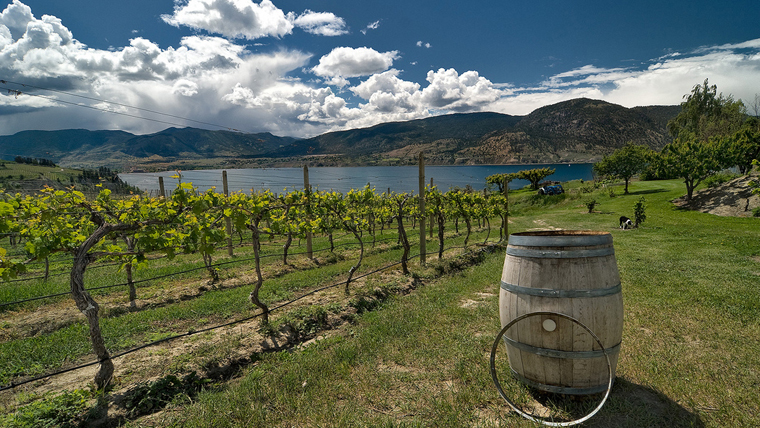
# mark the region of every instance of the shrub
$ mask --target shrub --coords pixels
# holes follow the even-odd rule
[[[142,383],[138,385],[127,393],[127,398],[125,402],[125,407],[132,416],[135,416],[154,412],[164,407],[177,396],[182,395],[191,397],[197,394],[204,386],[209,381],[199,378],[195,372],[191,372],[181,379],[174,375],[168,375],[154,381]]]
[[[641,197],[634,205],[634,227],[638,227],[640,223],[644,222],[646,218],[645,209],[645,197]]]
[[[733,179],[739,175],[729,172],[719,172],[709,177],[704,180],[704,184],[709,188],[716,187]]]
[[[14,413],[4,416],[0,416],[0,426],[11,428],[54,427],[74,428],[85,425],[91,409],[87,402],[91,394],[82,390],[75,390],[71,392],[66,391],[54,397],[47,397],[24,406]]]
[[[588,213],[592,213],[595,207],[598,203],[594,198],[589,198],[584,201],[584,203],[588,209]]]

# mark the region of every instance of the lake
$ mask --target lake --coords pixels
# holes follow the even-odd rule
[[[371,167],[317,167],[309,168],[309,181],[314,190],[334,190],[343,192],[364,187],[368,183],[382,193],[388,189],[395,192],[418,192],[418,166],[373,166]],[[545,179],[562,182],[579,179],[592,180],[592,164],[588,163],[574,164],[485,165],[471,166],[425,166],[425,183],[429,185],[431,177],[435,186],[444,191],[457,187],[463,188],[469,185],[481,191],[485,186],[485,177],[499,173],[512,173],[524,170],[548,167],[555,168],[555,173]],[[285,190],[302,189],[304,185],[304,174],[302,168],[259,168],[257,169],[231,169],[227,170],[229,188],[230,192],[270,189],[274,192],[281,192]],[[178,184],[175,170],[155,173],[125,173],[119,174],[122,180],[156,196],[159,188],[158,177],[163,177],[167,192],[175,188]],[[181,182],[190,182],[202,192],[214,186],[221,191],[222,187],[222,169],[215,170],[194,170],[181,172]],[[530,183],[525,180],[516,180],[510,183],[510,189],[522,188]]]

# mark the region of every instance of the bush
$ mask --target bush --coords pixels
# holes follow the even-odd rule
[[[760,207],[757,207],[752,210],[752,212],[754,217],[760,217]]]
[[[733,179],[739,176],[737,174],[729,172],[719,172],[709,177],[704,180],[704,184],[709,188],[716,187]]]
[[[589,198],[584,201],[584,203],[588,209],[588,213],[592,213],[595,207],[598,202],[593,198]]]
[[[47,397],[24,406],[14,413],[6,416],[0,416],[0,425],[9,428],[58,427],[71,428],[85,426],[90,412],[90,407],[87,402],[90,397],[88,392],[81,390],[75,390],[71,392],[66,391],[54,397]]]
[[[125,407],[132,416],[135,416],[154,412],[164,407],[177,396],[182,395],[189,397],[195,396],[204,386],[209,381],[199,378],[195,372],[191,372],[181,379],[174,375],[168,375],[153,381],[139,384],[127,393],[127,397],[125,401]]]
[[[634,227],[637,227],[646,220],[645,207],[645,197],[641,197],[634,205]]]

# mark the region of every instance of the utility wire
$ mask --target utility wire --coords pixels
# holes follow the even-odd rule
[[[71,294],[71,291],[63,292],[14,301],[0,304],[0,310],[6,307],[14,305],[63,296]],[[134,285],[180,275],[200,270],[208,269],[205,265],[177,272],[134,281],[131,283]],[[226,265],[245,262],[256,259],[252,257],[210,264],[209,268],[221,267]],[[113,288],[128,286],[129,282],[109,285],[86,288],[85,291],[90,291]],[[260,256],[260,259],[277,257],[281,257],[282,253],[273,253]],[[7,282],[25,281],[35,279],[41,279],[45,277],[33,277],[20,280],[12,280]],[[335,248],[339,248],[345,246],[354,245],[353,241],[352,242],[336,245]],[[295,256],[307,254],[307,252],[292,252],[288,255]],[[312,253],[324,252],[330,250],[328,247],[323,249],[313,250]],[[94,267],[101,267],[112,266],[120,263],[114,263]],[[68,274],[70,272],[60,272],[49,276]],[[375,242],[382,242],[397,238],[393,237]]]
[[[196,334],[214,330],[252,320],[263,315],[263,313],[259,313],[254,315],[219,325],[196,330],[194,329],[187,332],[148,343],[113,355],[110,359],[118,358],[155,345]],[[100,360],[96,360],[78,366],[69,368],[52,373],[39,376],[19,382],[12,382],[7,385],[0,386],[0,392],[40,380],[99,364]],[[346,281],[342,281],[337,283],[318,288],[270,309],[268,313],[275,311],[290,305],[306,297],[331,288],[345,285]],[[402,263],[400,262],[395,262],[370,272],[363,274],[352,279],[352,281],[389,269]],[[461,248],[467,248],[462,246],[448,247],[445,251]],[[421,256],[417,254],[408,258],[411,259]]]
[[[129,117],[145,120],[164,124],[174,126],[184,127],[186,125],[161,120],[144,117],[127,113],[104,109],[96,107],[89,105],[76,103],[62,100],[48,96],[28,93],[24,93],[24,95],[30,95],[28,96],[38,97],[50,100],[54,102],[66,104],[90,109],[102,112],[111,113],[124,116]],[[5,89],[9,91],[15,91],[12,89],[6,88],[1,86],[0,89]]]
[[[96,98],[55,89],[40,87],[28,84],[21,83],[0,79],[0,83],[5,84],[10,84],[47,91],[60,93],[66,95],[114,105],[151,113],[174,118],[197,123],[216,127],[236,132],[244,132],[234,128],[207,122],[201,121],[188,118],[130,105]],[[35,96],[39,96],[61,102],[74,105],[91,108],[106,112],[118,113],[85,105],[62,101],[55,98],[32,94],[8,88],[1,88],[7,90],[17,96],[21,94]],[[127,114],[123,114],[132,117],[155,121],[160,123],[184,126],[173,123],[160,121]]]

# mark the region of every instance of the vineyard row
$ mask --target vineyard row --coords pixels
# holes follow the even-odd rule
[[[136,195],[125,199],[112,198],[109,190],[103,189],[95,199],[88,199],[81,192],[46,189],[34,196],[0,192],[0,233],[11,233],[25,241],[26,260],[7,257],[7,251],[0,247],[0,277],[7,281],[24,271],[27,263],[62,252],[72,255],[70,291],[77,307],[87,318],[92,346],[101,364],[94,383],[101,389],[111,380],[114,368],[100,329],[99,305],[85,287],[84,275],[88,266],[98,260],[119,262],[126,272],[132,302],[136,296],[131,270],[144,267],[150,262],[149,254],[162,254],[171,260],[178,252],[200,254],[212,282],[218,280],[218,273],[213,261],[215,251],[224,242],[232,256],[232,237],[250,233],[256,279],[249,299],[261,312],[263,323],[267,323],[270,310],[258,296],[264,281],[261,270],[261,242],[278,237],[285,240],[283,247],[283,263],[287,265],[288,251],[294,239],[306,239],[307,257],[312,258],[311,238],[315,234],[327,235],[332,250],[334,232],[346,232],[353,235],[359,247],[358,259],[348,272],[345,288],[347,294],[353,277],[362,265],[366,242],[375,241],[377,230],[395,224],[403,251],[400,262],[404,274],[408,274],[410,245],[404,222],[419,223],[423,237],[425,219],[438,224],[439,258],[444,248],[444,229],[447,221],[464,222],[467,232],[464,243],[466,247],[474,221],[484,221],[490,227],[489,218],[501,217],[500,237],[506,236],[507,198],[499,192],[489,195],[458,190],[443,193],[434,187],[425,188],[424,198],[407,193],[378,193],[368,186],[346,193],[304,190],[294,190],[277,196],[270,191],[246,193],[220,194],[213,190],[199,192],[189,183],[181,183],[169,198]],[[424,265],[424,239],[420,239],[420,258]]]

